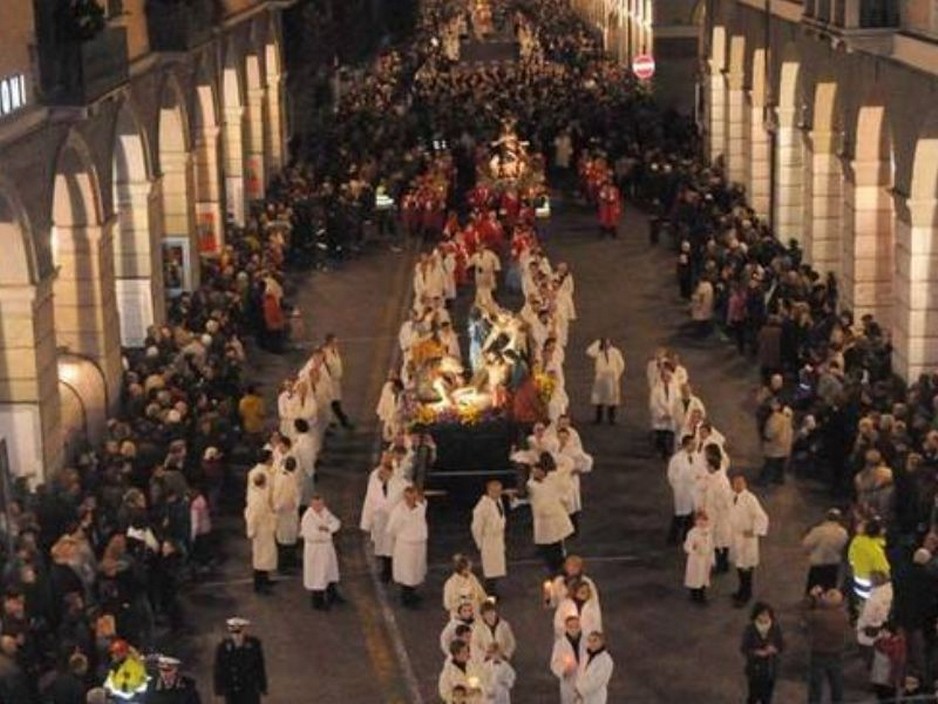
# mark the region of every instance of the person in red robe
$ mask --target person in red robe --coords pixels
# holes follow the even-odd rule
[[[493,210],[488,213],[487,217],[483,219],[479,227],[481,239],[485,246],[491,249],[495,252],[500,255],[504,253],[505,241],[504,231],[499,221],[497,212]]]
[[[600,229],[602,237],[608,234],[614,238],[618,235],[618,226],[622,210],[620,192],[613,182],[607,178],[599,190],[598,195],[599,204],[598,211]]]

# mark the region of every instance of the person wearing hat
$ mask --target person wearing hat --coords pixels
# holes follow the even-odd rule
[[[178,659],[161,654],[157,659],[158,675],[150,680],[146,698],[147,704],[202,704],[194,679],[179,673],[179,667],[181,663]]]
[[[214,695],[224,700],[225,704],[260,704],[262,696],[267,696],[268,685],[263,647],[260,640],[246,632],[251,621],[238,617],[231,617],[226,622],[228,634],[219,644],[216,649],[213,672]]]
[[[822,522],[809,529],[802,540],[802,546],[808,554],[809,566],[806,588],[806,593],[810,593],[813,587],[820,586],[825,589],[832,589],[838,587],[840,570],[849,536],[846,530],[841,524],[841,512],[835,508],[830,508]]]

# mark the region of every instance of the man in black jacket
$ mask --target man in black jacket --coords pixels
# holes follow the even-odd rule
[[[246,633],[246,629],[250,622],[242,618],[235,617],[227,620],[229,635],[221,641],[216,650],[214,669],[214,690],[216,696],[223,697],[226,704],[259,704],[262,696],[267,695],[267,681],[262,644],[260,640]]]

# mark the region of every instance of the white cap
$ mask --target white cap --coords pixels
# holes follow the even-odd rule
[[[237,617],[232,617],[226,620],[226,623],[229,629],[235,629],[233,630],[241,629],[251,624],[249,620],[242,617]]]
[[[160,668],[167,667],[178,667],[181,665],[181,661],[179,659],[169,656],[163,655],[159,655],[157,659],[157,663]]]

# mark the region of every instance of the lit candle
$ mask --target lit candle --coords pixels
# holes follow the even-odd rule
[[[545,606],[548,607],[550,606],[553,600],[553,584],[551,580],[546,580],[543,585],[543,598]]]
[[[469,688],[474,690],[479,688],[480,682],[480,678],[473,676],[467,677],[467,681]]]

